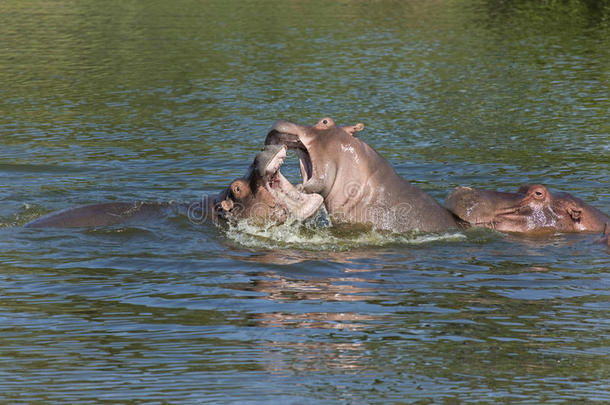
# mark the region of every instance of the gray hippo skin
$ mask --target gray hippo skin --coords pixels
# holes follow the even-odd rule
[[[323,200],[321,196],[316,194],[309,195],[299,191],[283,177],[279,170],[286,155],[286,147],[276,145],[266,147],[258,153],[249,168],[247,175],[232,182],[229,187],[214,197],[204,197],[202,201],[190,204],[178,203],[124,202],[105,203],[81,206],[48,214],[25,225],[27,227],[98,227],[152,219],[173,212],[185,214],[194,221],[199,222],[218,219],[233,220],[252,218],[260,222],[274,221],[283,222],[290,218],[298,220],[305,220],[314,214],[322,204]]]
[[[168,210],[172,209],[175,204],[167,203],[135,202],[113,202],[87,205],[66,209],[48,214],[26,224],[25,227],[37,228],[42,227],[56,227],[61,228],[106,226],[133,221],[144,220],[161,215]]]
[[[607,215],[578,198],[563,192],[551,193],[542,185],[522,185],[516,193],[481,190],[468,187],[458,187],[449,194],[445,201],[445,206],[461,220],[471,226],[480,226],[494,229],[504,232],[523,233],[556,232],[566,233],[573,232],[608,232],[610,219]]]
[[[299,187],[309,193],[319,193],[324,199],[324,204],[334,223],[370,224],[376,229],[397,232],[416,230],[430,232],[436,232],[456,228],[457,224],[451,213],[420,189],[399,176],[387,161],[365,142],[353,136],[355,132],[363,130],[363,124],[341,127],[336,125],[331,118],[324,118],[312,126],[304,126],[284,121],[279,121],[275,123],[266,137],[265,144],[282,144],[296,151],[300,161],[300,167],[303,184]]]

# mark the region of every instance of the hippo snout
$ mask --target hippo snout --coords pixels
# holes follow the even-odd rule
[[[288,133],[292,132],[291,130],[294,126],[294,124],[284,120],[277,120],[272,126],[269,131],[269,133],[274,132],[284,133]]]

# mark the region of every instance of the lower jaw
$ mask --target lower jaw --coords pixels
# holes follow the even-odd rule
[[[304,220],[310,217],[319,209],[323,202],[323,200],[321,196],[317,194],[306,194],[298,192],[296,189],[287,191],[280,189],[270,189],[276,199],[281,202],[290,217],[300,220]]]

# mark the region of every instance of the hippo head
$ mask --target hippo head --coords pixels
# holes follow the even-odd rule
[[[445,200],[445,206],[459,218],[469,224],[475,226],[483,226],[505,232],[518,232],[523,233],[544,231],[565,232],[601,232],[610,220],[605,214],[581,200],[567,193],[550,193],[543,185],[522,185],[516,193],[512,193],[473,189],[469,187],[456,187]]]
[[[280,144],[296,151],[299,158],[302,180],[304,184],[312,180],[324,178],[326,184],[316,191],[326,198],[330,187],[335,180],[329,174],[325,164],[329,161],[328,156],[339,154],[334,150],[341,144],[348,144],[355,132],[361,131],[365,126],[361,123],[351,126],[337,126],[331,118],[321,118],[314,126],[304,126],[285,121],[277,121],[270,130],[265,141],[266,145]]]
[[[234,180],[227,189],[218,196],[216,202],[216,209],[219,215],[228,219],[238,219],[252,218],[258,221],[265,222],[269,220],[277,222],[283,222],[289,218],[300,220],[307,219],[315,213],[323,202],[323,198],[317,194],[305,194],[299,191],[281,174],[280,169],[286,156],[286,147],[282,145],[267,145],[262,151],[257,154],[245,177]]]

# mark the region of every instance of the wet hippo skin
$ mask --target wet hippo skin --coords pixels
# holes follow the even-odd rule
[[[274,124],[265,140],[265,144],[282,144],[296,151],[300,162],[300,169],[303,182],[300,188],[309,193],[318,193],[323,197],[326,208],[334,223],[370,224],[377,229],[398,232],[417,230],[422,231],[442,231],[458,227],[453,215],[423,191],[398,175],[387,160],[366,143],[353,135],[363,129],[363,124],[348,126],[337,126],[331,118],[324,118],[312,126],[304,126],[285,121],[279,121]]]
[[[469,187],[458,187],[449,194],[445,201],[445,206],[461,220],[469,225],[486,227],[505,232],[528,233],[545,231],[558,232],[604,232],[610,223],[610,218],[604,213],[580,199],[568,193],[559,192],[551,193],[544,185],[522,185],[516,193],[477,189]]]

